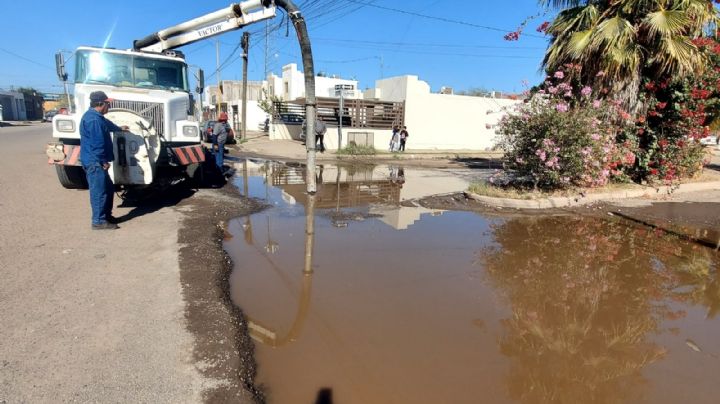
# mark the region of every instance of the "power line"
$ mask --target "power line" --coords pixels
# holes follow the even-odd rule
[[[312,41],[323,42],[331,42],[352,43],[374,45],[383,45],[409,47],[432,47],[455,48],[472,48],[493,49],[516,50],[544,50],[544,47],[528,47],[506,46],[480,45],[463,45],[444,43],[421,43],[378,41],[358,40],[348,39],[315,37]]]
[[[392,8],[369,3],[365,3],[357,0],[344,0],[353,3],[360,4],[388,11],[429,19],[450,23],[458,24],[476,28],[506,33],[513,31],[513,30],[481,25],[459,20],[457,20],[441,17],[427,15],[410,11]],[[524,34],[525,36],[545,39],[545,37],[532,34]]]
[[[0,47],[0,51],[2,51],[6,53],[21,59],[39,66],[45,68],[52,70],[56,70],[55,69],[49,66],[40,63],[8,50]]]

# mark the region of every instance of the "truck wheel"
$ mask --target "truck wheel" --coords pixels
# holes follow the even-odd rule
[[[87,181],[84,170],[81,167],[77,166],[55,165],[58,178],[61,185],[67,189],[88,189]]]

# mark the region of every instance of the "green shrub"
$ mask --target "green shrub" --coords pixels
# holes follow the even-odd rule
[[[354,143],[350,143],[345,148],[338,150],[337,154],[346,155],[376,155],[376,149],[372,146],[358,145]]]

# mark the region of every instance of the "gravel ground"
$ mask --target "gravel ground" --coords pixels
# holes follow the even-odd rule
[[[184,187],[139,203],[121,205],[117,197],[114,215],[123,220],[118,231],[91,231],[88,192],[63,189],[58,183],[53,167],[48,166],[43,147],[51,138],[49,124],[0,128],[0,319],[0,403],[115,402],[159,403],[256,402],[262,398],[253,385],[252,343],[244,337],[242,315],[227,304],[222,286],[230,266],[221,248],[222,220],[262,208],[257,204],[231,194],[233,189],[195,191]]]

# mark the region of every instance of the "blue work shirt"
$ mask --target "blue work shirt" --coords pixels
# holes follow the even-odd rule
[[[97,163],[101,165],[114,161],[113,144],[110,132],[120,132],[122,129],[106,118],[96,110],[91,107],[83,116],[80,123],[81,146],[80,159],[83,165],[86,166]]]

